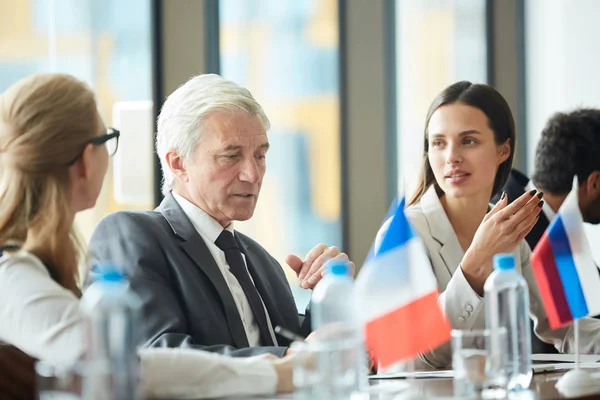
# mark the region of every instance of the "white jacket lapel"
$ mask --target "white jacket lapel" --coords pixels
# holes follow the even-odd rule
[[[462,260],[464,252],[457,238],[453,228],[438,197],[433,185],[424,195],[421,200],[421,203],[425,217],[429,226],[432,238],[439,242],[441,247],[439,251],[440,256],[444,262],[450,276],[452,276]]]

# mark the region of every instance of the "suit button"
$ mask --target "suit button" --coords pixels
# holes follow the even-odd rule
[[[472,312],[473,310],[473,306],[471,304],[467,304],[465,307],[465,310],[469,312]]]
[[[460,316],[459,318],[458,316],[458,320],[460,323],[464,323],[466,319],[462,316]]]

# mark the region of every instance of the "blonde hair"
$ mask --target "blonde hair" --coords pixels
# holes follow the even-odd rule
[[[61,74],[39,74],[20,80],[0,96],[0,245],[14,244],[36,255],[46,266],[52,278],[64,287],[79,295],[78,280],[78,259],[82,246],[73,229],[68,164],[79,156],[98,127],[97,108],[93,92],[86,84],[69,75]]]

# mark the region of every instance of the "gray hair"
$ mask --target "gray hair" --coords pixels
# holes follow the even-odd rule
[[[193,157],[195,150],[204,130],[203,119],[211,112],[217,110],[235,110],[244,111],[261,119],[265,130],[270,129],[270,123],[260,104],[254,98],[248,90],[231,81],[227,80],[216,74],[202,74],[193,77],[169,95],[162,107],[157,122],[156,149],[160,161],[163,174],[162,192],[165,196],[172,190],[175,178],[166,161],[166,155],[169,150],[175,150],[185,162]]]

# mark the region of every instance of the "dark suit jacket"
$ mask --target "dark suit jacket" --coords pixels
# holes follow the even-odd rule
[[[515,200],[520,196],[525,193],[525,189],[529,182],[529,178],[518,170],[512,169],[508,179],[503,189],[507,193],[509,203]],[[525,239],[532,250],[533,250],[549,225],[549,221],[543,212],[542,212],[537,222]],[[559,353],[553,345],[544,342],[537,337],[533,332],[533,321],[532,324],[532,353]],[[496,203],[499,199],[499,195],[492,200]]]
[[[512,169],[508,179],[503,189],[507,193],[509,204],[520,196],[525,193],[525,189],[528,184],[530,179],[525,175],[516,169]],[[549,221],[545,214],[542,212],[537,222],[529,233],[525,238],[531,249],[533,250],[549,225]],[[493,200],[494,203],[499,200],[500,194],[495,196]]]
[[[150,347],[181,347],[194,348],[237,356],[249,356],[269,352],[282,357],[289,342],[278,337],[279,347],[249,347],[243,324],[232,295],[221,272],[205,243],[172,195],[168,194],[156,210],[144,212],[118,212],[107,216],[97,226],[90,243],[92,265],[111,263],[125,269],[132,289],[143,301],[144,324],[142,328],[146,345]],[[245,235],[236,232],[235,236],[246,259],[248,267],[270,317],[273,327],[280,325],[292,331],[305,335],[309,332],[310,319],[306,318],[302,328],[289,284],[279,263],[259,244]]]

